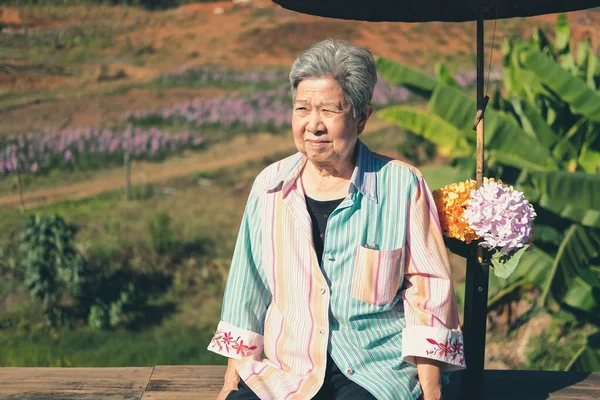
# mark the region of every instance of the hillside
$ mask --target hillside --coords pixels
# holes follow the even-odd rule
[[[91,125],[116,123],[124,109],[135,110],[168,105],[183,98],[210,97],[215,95],[215,89],[184,89],[156,90],[142,86],[163,74],[193,66],[209,64],[228,67],[238,70],[253,70],[265,67],[289,67],[297,53],[316,41],[329,37],[339,37],[367,47],[374,53],[429,71],[437,61],[445,61],[453,71],[474,71],[475,23],[375,23],[335,20],[309,16],[291,12],[264,0],[253,0],[247,3],[224,2],[192,4],[165,11],[148,11],[138,8],[116,6],[36,7],[2,8],[0,42],[0,135],[86,127]],[[534,18],[501,20],[497,23],[493,62],[496,72],[501,58],[500,44],[505,37],[528,37],[535,26],[551,33],[555,15]],[[592,38],[594,48],[598,50],[600,34],[600,11],[569,13],[569,21],[575,42],[585,37]],[[486,54],[491,44],[493,21],[486,24]]]

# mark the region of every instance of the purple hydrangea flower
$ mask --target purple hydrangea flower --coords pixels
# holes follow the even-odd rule
[[[481,188],[471,191],[469,204],[463,215],[465,219],[478,236],[482,238],[481,246],[489,248],[496,248],[500,250],[500,254],[505,255],[525,246],[533,239],[533,222],[536,216],[535,210],[522,193],[493,180],[486,180]]]

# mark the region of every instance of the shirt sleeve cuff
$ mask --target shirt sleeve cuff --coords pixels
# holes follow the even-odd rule
[[[263,335],[234,326],[224,321],[220,321],[208,347],[208,350],[227,357],[236,359],[240,359],[251,356],[256,357],[261,357],[263,350],[264,339]]]
[[[443,328],[423,326],[406,327],[403,331],[402,346],[403,360],[416,366],[416,361],[415,357],[422,357],[427,358],[445,363],[442,367],[442,372],[465,369],[463,336],[460,332]]]

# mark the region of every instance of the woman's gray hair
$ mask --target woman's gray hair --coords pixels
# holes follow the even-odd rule
[[[355,119],[363,112],[372,99],[373,92],[377,79],[377,73],[374,58],[369,50],[351,44],[342,40],[332,39],[327,39],[313,45],[297,57],[292,66],[289,76],[292,98],[295,103],[297,88],[301,81],[305,79],[330,77],[334,79],[342,89],[345,94],[346,100],[351,106],[352,114]]]

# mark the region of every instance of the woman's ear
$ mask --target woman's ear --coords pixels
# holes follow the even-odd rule
[[[365,126],[373,111],[373,108],[371,104],[368,104],[360,115],[359,117],[358,124],[358,134],[360,135],[364,130]]]

